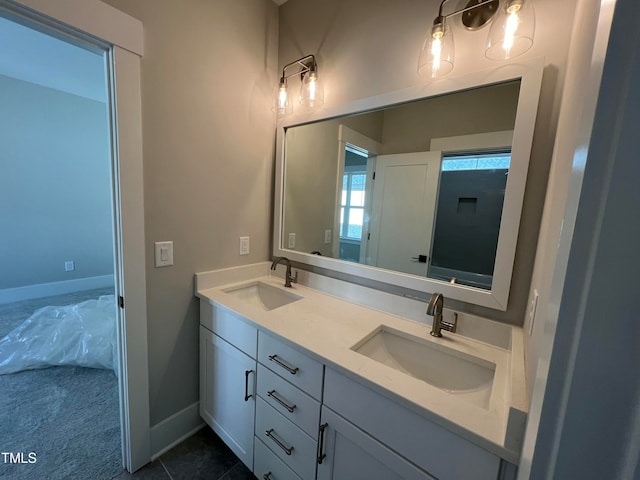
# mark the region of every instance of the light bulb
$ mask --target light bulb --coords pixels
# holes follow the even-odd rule
[[[518,28],[519,22],[518,11],[519,13],[521,5],[513,5],[507,9],[508,16],[507,17],[505,29],[505,34],[502,47],[506,52],[510,52],[513,47],[514,43],[514,37],[516,32]]]
[[[286,85],[282,84],[284,85],[280,85],[278,95],[278,110],[282,110],[286,109],[287,101],[287,89]]]
[[[430,35],[426,38],[419,56],[418,74],[422,76],[429,76],[433,78],[439,77],[447,74],[453,69],[454,49],[453,38],[449,27],[445,24],[444,17],[437,17],[431,29]]]
[[[308,97],[310,102],[313,103],[316,99],[317,77],[317,75],[313,72],[309,74],[308,93],[309,91],[309,93]]]
[[[490,30],[485,54],[488,58],[496,60],[504,60],[516,57],[530,49],[533,44],[533,40],[535,31],[535,14],[533,8],[533,0],[508,0],[506,8],[502,8],[492,23]]]
[[[292,112],[292,106],[289,98],[286,79],[281,79],[278,86],[275,87],[274,98],[272,106],[272,110],[276,113],[278,117],[282,117]]]
[[[318,77],[317,72],[314,65],[311,70],[304,74],[303,76],[299,99],[302,106],[310,110],[321,108],[324,102],[323,89],[322,85]]]
[[[442,44],[442,40],[443,32],[435,32],[432,37],[431,49],[432,61],[432,77],[436,78],[435,77],[441,65]]]

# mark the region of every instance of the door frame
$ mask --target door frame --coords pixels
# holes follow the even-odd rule
[[[142,127],[140,78],[140,59],[143,54],[143,27],[140,21],[98,0],[66,0],[62,3],[48,0],[0,0],[0,8],[9,13],[88,41],[100,47],[109,46],[107,55],[111,129],[111,148],[114,201],[115,257],[116,296],[124,297],[126,308],[120,308],[118,317],[119,383],[123,465],[128,471],[133,472],[148,463],[151,459],[147,325],[143,186]]]
[[[351,145],[367,151],[368,155],[367,168],[367,180],[369,183],[372,176],[376,156],[382,153],[382,144],[340,123],[338,133],[338,145],[336,185],[335,214],[332,244],[332,258],[340,258],[340,216],[343,181],[345,166],[346,149],[347,145]],[[366,186],[365,199],[365,218],[363,228],[363,239],[368,235],[368,217],[367,213],[370,200],[371,189]],[[363,262],[363,249],[361,243],[361,254],[360,261]]]

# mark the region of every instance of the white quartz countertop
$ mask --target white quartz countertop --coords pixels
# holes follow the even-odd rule
[[[350,302],[309,287],[294,283],[292,288],[284,288],[282,278],[268,275],[238,279],[238,275],[224,275],[216,281],[207,283],[220,285],[209,287],[205,281],[197,282],[197,296],[202,300],[238,313],[259,329],[276,335],[300,347],[306,353],[317,358],[326,365],[358,381],[413,411],[516,465],[520,453],[509,447],[505,441],[513,387],[511,350],[500,348],[456,334],[444,332],[442,339],[429,336],[430,326]],[[354,345],[383,325],[463,353],[477,357],[495,364],[495,375],[488,409],[468,402],[454,393],[449,393],[373,360],[351,349]],[[252,281],[259,281],[304,297],[292,303],[267,311],[229,294],[224,291]],[[233,281],[225,284],[218,284],[224,279]]]

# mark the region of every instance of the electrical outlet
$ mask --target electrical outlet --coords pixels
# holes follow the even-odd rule
[[[330,244],[332,240],[332,231],[331,229],[327,229],[324,233],[324,244]]]
[[[248,255],[250,252],[250,237],[246,236],[244,237],[240,237],[240,255]]]
[[[538,298],[539,297],[538,293],[536,289],[534,289],[533,296],[530,307],[529,316],[529,335],[531,335],[532,334],[535,317],[536,312],[537,308]]]
[[[160,267],[169,266],[173,265],[173,241],[164,241],[162,242],[155,242],[155,267]]]
[[[64,266],[66,272],[74,271],[75,269],[75,265],[74,261],[65,261]]]
[[[288,236],[288,248],[295,248],[296,240],[296,234],[294,233],[289,233]]]

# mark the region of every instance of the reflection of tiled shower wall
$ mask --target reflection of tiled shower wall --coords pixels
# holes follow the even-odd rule
[[[504,169],[491,170],[444,171],[441,175],[432,257],[432,265],[461,271],[492,275],[494,264],[508,170]]]

